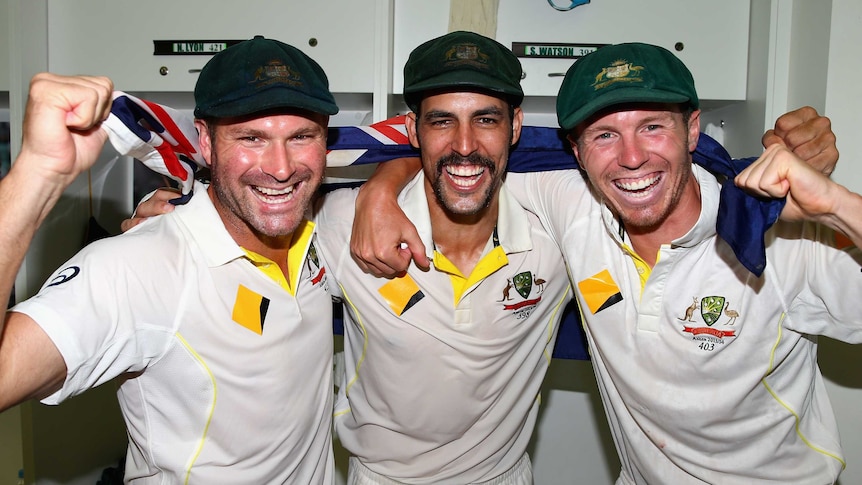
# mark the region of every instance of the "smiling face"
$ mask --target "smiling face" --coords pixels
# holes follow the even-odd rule
[[[322,179],[325,163],[327,126],[328,118],[323,115],[301,112],[291,114],[278,114],[238,119],[221,120],[211,125],[211,132],[202,121],[197,122],[200,135],[202,154],[209,162],[212,175],[210,196],[228,231],[238,244],[254,251],[261,246],[283,246],[301,221]]]
[[[660,232],[670,234],[668,241],[685,233],[696,222],[700,212],[699,188],[692,172],[690,154],[696,147],[699,134],[699,111],[694,111],[687,123],[679,105],[627,105],[621,109],[602,112],[590,118],[575,129],[577,140],[573,148],[592,185],[604,201],[622,221],[630,235]]]
[[[512,116],[508,102],[496,97],[472,92],[456,92],[428,96],[421,101],[420,114],[411,113],[406,123],[411,143],[420,149],[427,187],[433,191],[437,204],[451,216],[460,217],[470,217],[484,214],[486,209],[495,203],[505,172],[511,145],[519,138],[522,116],[520,108],[515,108]]]

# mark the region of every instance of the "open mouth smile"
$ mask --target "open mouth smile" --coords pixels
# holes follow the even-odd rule
[[[269,203],[281,203],[289,201],[293,198],[297,183],[281,189],[276,189],[258,186],[253,186],[253,188],[258,195],[259,198]]]
[[[486,169],[485,167],[473,165],[446,165],[445,170],[454,184],[463,188],[468,188],[474,185],[480,180]]]
[[[640,179],[623,181],[621,180],[614,181],[614,185],[629,196],[638,197],[644,197],[649,194],[652,188],[660,181],[661,177],[657,175],[653,175],[648,177]]]

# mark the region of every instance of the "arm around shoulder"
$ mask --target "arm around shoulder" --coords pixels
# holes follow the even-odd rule
[[[364,271],[377,276],[393,276],[406,270],[412,258],[420,268],[428,268],[430,264],[425,253],[425,248],[415,228],[398,205],[397,197],[401,190],[413,177],[422,166],[418,158],[394,160],[380,165],[371,178],[362,186],[356,199],[356,211],[350,245],[353,258]]]

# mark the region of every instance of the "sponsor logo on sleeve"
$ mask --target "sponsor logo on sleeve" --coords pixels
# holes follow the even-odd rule
[[[47,287],[56,286],[67,282],[76,277],[80,272],[80,268],[77,266],[70,266],[65,268],[56,274],[56,276],[45,286]]]

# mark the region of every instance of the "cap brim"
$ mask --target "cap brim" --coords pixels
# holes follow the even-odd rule
[[[307,95],[291,89],[279,88],[274,88],[265,91],[260,95],[250,98],[230,100],[211,106],[196,109],[194,115],[199,118],[224,118],[245,116],[260,112],[282,109],[299,109],[325,115],[334,115],[340,110],[334,103]],[[280,97],[278,90],[284,91]]]
[[[631,103],[682,103],[689,102],[690,98],[683,94],[655,89],[629,87],[629,88],[611,91],[592,100],[573,113],[564,118],[559,120],[560,126],[565,130],[570,130],[596,113],[610,107],[617,105]]]
[[[414,84],[404,91],[405,102],[413,109],[412,103],[423,93],[431,91],[455,91],[465,88],[508,96],[519,99],[523,99],[523,92],[515,89],[511,86],[501,83],[497,77],[487,75],[479,71],[463,70],[461,71],[450,71]]]

